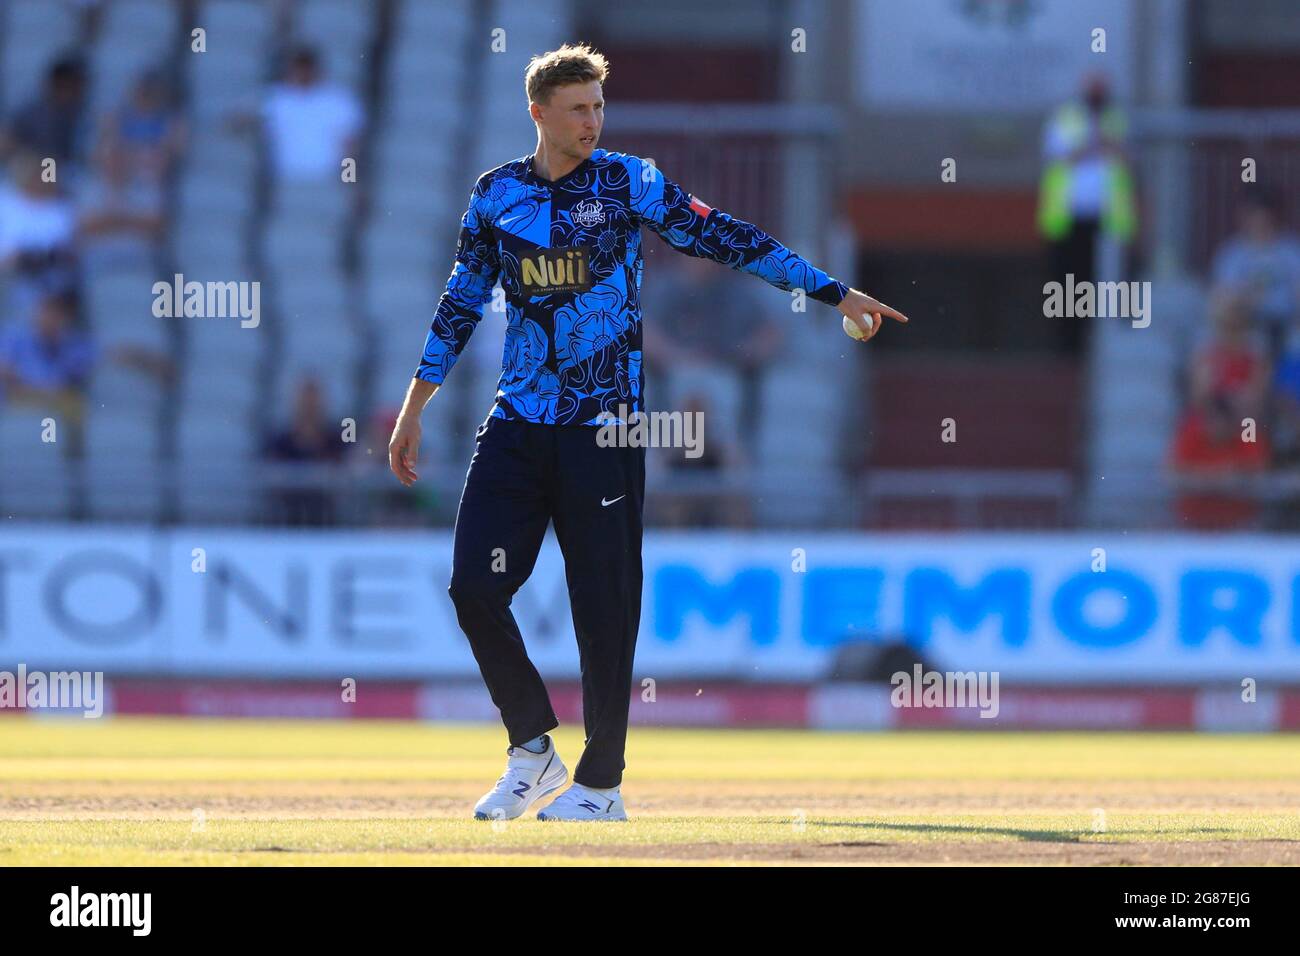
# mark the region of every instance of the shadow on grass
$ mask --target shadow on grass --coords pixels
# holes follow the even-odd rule
[[[1139,837],[1149,837],[1154,835],[1152,831],[1112,829],[1099,833],[1084,829],[1078,830],[1052,830],[937,824],[912,824],[881,822],[809,821],[808,825],[878,830],[889,830],[911,833],[941,833],[961,835],[991,835],[1013,838],[1029,842],[1079,843],[1089,836],[1102,838],[1118,836]],[[1233,831],[1220,828],[1201,827],[1178,832],[1188,835],[1225,834]]]

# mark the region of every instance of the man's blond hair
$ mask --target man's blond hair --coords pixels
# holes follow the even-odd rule
[[[533,57],[526,68],[525,79],[526,92],[530,102],[547,105],[554,90],[562,86],[578,83],[588,83],[594,80],[603,84],[609,73],[609,66],[604,56],[585,44],[566,44],[558,49]]]

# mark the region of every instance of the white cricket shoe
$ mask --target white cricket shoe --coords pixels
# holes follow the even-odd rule
[[[586,820],[609,821],[628,821],[622,797],[617,788],[609,796],[575,783],[536,815],[539,820],[561,820],[565,821]]]
[[[550,735],[545,735],[546,750],[538,755],[520,747],[508,747],[508,766],[494,787],[478,801],[474,809],[474,819],[491,820],[509,820],[521,816],[539,799],[553,793],[565,784],[568,778],[568,771],[560,758]]]

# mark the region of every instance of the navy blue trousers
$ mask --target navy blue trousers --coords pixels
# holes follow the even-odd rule
[[[645,447],[599,447],[595,426],[534,424],[491,417],[479,428],[456,519],[452,575],[449,592],[491,698],[501,714],[511,745],[518,745],[559,726],[543,681],[527,655],[523,638],[510,608],[512,597],[531,574],[547,528],[552,521],[562,554],[579,653],[586,747],[573,775],[574,782],[603,789],[621,784],[633,677],[633,661],[641,611]]]

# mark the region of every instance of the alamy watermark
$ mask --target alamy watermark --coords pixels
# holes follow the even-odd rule
[[[704,411],[677,411],[629,412],[625,403],[617,406],[617,412],[603,411],[596,417],[601,423],[597,429],[596,442],[599,447],[661,447],[684,448],[686,458],[699,458],[703,453]]]
[[[81,711],[84,718],[99,718],[104,713],[103,672],[56,672],[28,671],[24,664],[19,664],[16,672],[0,671],[0,709],[39,709]]]
[[[922,664],[916,663],[911,673],[902,671],[893,673],[890,682],[895,687],[890,696],[891,705],[897,708],[951,708],[980,707],[980,718],[996,718],[999,712],[998,692],[999,684],[999,672],[951,672],[923,671]]]
[[[1108,282],[1075,281],[1074,273],[1066,273],[1065,283],[1053,281],[1044,284],[1044,316],[1050,318],[1131,318],[1133,328],[1145,328],[1150,325],[1151,285],[1150,281]]]
[[[175,273],[171,282],[159,281],[154,283],[151,290],[154,297],[152,312],[155,317],[162,318],[196,317],[201,318],[240,318],[242,328],[256,328],[260,323],[260,281],[205,282],[185,281],[183,274]]]
[[[134,936],[149,936],[151,931],[151,912],[152,894],[148,892],[97,893],[81,891],[79,886],[74,884],[67,893],[55,893],[50,899],[51,911],[49,919],[50,925],[56,927],[130,927]]]

